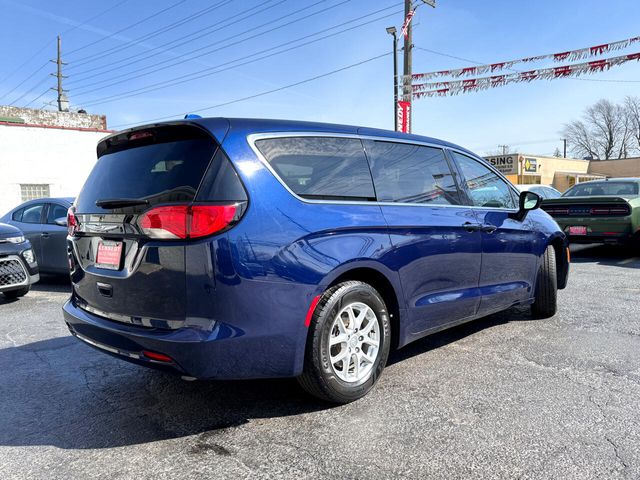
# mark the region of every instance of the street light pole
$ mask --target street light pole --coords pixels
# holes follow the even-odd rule
[[[393,98],[394,106],[393,104],[394,122],[394,130],[397,131],[398,129],[398,76],[397,51],[397,32],[396,27],[392,26],[393,27],[387,27],[386,30],[393,38],[393,79],[394,79],[393,83],[394,93]]]

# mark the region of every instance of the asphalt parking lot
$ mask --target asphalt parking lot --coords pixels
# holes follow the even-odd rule
[[[59,310],[70,289],[65,279],[45,279],[25,298],[10,302],[0,296],[0,479],[64,478],[340,478],[639,478],[640,472],[640,254],[599,246],[574,248],[570,285],[560,293],[560,312],[550,320],[531,320],[526,309],[513,309],[424,339],[394,353],[376,389],[361,401],[335,408],[308,398],[292,380],[234,382],[190,382],[118,361],[70,338]]]

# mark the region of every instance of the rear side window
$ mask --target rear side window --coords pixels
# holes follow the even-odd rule
[[[126,199],[142,199],[149,203],[135,208],[142,210],[159,203],[180,203],[193,201],[198,187],[215,152],[217,145],[212,138],[198,128],[185,126],[171,126],[124,134],[99,145],[99,158],[76,201],[76,208],[79,213],[98,213],[106,210],[96,206],[97,200]]]
[[[218,150],[206,174],[201,186],[196,200],[201,201],[227,202],[232,201],[247,201],[247,196],[243,186],[236,172],[228,158],[221,148]]]
[[[258,140],[255,144],[278,175],[294,193],[306,198],[319,199],[375,200],[375,193],[368,163],[359,139],[323,137],[289,137]]]
[[[23,212],[24,209],[20,209],[13,212],[12,216],[12,220],[20,222],[22,220]]]
[[[458,205],[461,203],[458,189],[450,168],[442,150],[437,148],[401,143],[368,140],[364,142],[366,152],[371,164],[371,168],[379,201],[406,203]]]
[[[55,219],[66,218],[67,214],[67,208],[61,205],[57,204],[49,204],[47,216],[47,224],[55,224]]]
[[[41,219],[42,211],[44,207],[44,204],[35,204],[24,208],[21,220],[22,223],[26,223],[37,224],[41,223]]]

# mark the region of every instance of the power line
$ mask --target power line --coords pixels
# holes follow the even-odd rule
[[[230,39],[230,43],[180,60],[170,59],[159,62],[149,66],[145,66],[131,71],[102,80],[85,85],[79,90],[82,93],[90,93],[99,89],[87,90],[87,88],[124,77],[126,79],[103,85],[100,89],[116,85],[122,83],[173,67],[227,48],[236,46],[241,43],[248,41],[297,23],[301,20],[320,14],[344,4],[352,0],[344,0],[326,8],[310,14],[303,18],[299,18],[264,31],[254,34],[242,39],[237,40],[238,36],[253,32],[257,29],[278,21],[307,9],[308,7],[303,8],[292,13],[270,21],[242,32],[184,53],[183,55],[187,55],[204,50]],[[131,75],[139,72],[143,72],[150,69],[153,69],[147,72],[132,76]],[[322,0],[311,6],[313,6],[327,0]]]
[[[18,67],[14,69],[6,76],[0,80],[0,84],[7,80],[17,72],[25,66],[38,55],[53,43],[56,41],[55,37],[49,40],[43,47],[38,50]],[[125,3],[130,0],[122,0],[114,5],[93,16],[74,26],[62,32],[62,36],[63,35],[72,31],[80,27],[114,9]]]
[[[125,64],[118,67],[120,69],[149,59],[162,53],[171,50],[163,48],[178,41],[181,42],[171,47],[174,49],[183,45],[189,44],[198,39],[208,35],[208,31],[229,20],[237,19],[217,29],[219,31],[238,23],[242,22],[265,11],[273,8],[289,0],[280,0],[277,3],[253,12],[238,19],[237,15],[233,15],[179,39],[170,41],[153,48],[147,52],[142,52],[107,64],[103,64],[83,72],[86,74],[98,70],[109,69],[113,66],[124,62]],[[308,9],[327,0],[321,0],[311,5],[303,8],[245,31],[215,42],[195,50],[180,54],[180,56],[200,50],[219,43],[226,40],[234,39],[238,36],[247,33],[295,14]],[[102,73],[98,73],[86,76],[81,76],[75,81],[82,81],[102,75]],[[159,65],[157,63],[152,66],[146,66],[134,71],[129,72],[129,74]],[[150,54],[153,50],[162,50],[158,53]],[[143,57],[129,62],[126,62],[137,57]],[[100,82],[95,82],[84,87],[91,86]],[[163,61],[163,63],[172,61],[172,59]],[[109,79],[119,78],[121,76],[116,76]],[[195,38],[188,38],[192,36],[197,35]],[[269,0],[264,4],[268,3],[274,0]],[[200,32],[206,32],[199,35]]]
[[[13,88],[1,96],[0,95],[0,99],[7,97],[9,95],[15,91],[19,88],[25,83],[32,78],[41,71],[47,66],[49,65],[49,62],[46,62],[34,71],[23,80],[17,85]],[[26,93],[28,94],[30,91]]]
[[[113,37],[121,33],[145,22],[153,18],[186,2],[186,0],[179,0],[179,1],[151,15],[118,30],[110,34],[99,39],[72,50],[66,54],[69,55],[94,45],[101,42],[105,40]]]
[[[50,92],[50,90],[52,89],[48,88],[44,90],[45,91],[24,105],[25,108],[35,102],[46,94]]]
[[[387,51],[386,53],[369,58],[356,63],[351,64],[344,67],[321,74],[293,83],[266,91],[210,106],[205,107],[178,114],[163,116],[144,120],[140,122],[121,124],[113,126],[112,128],[118,128],[143,123],[153,122],[173,118],[177,116],[182,116],[188,113],[202,112],[241,102],[281,91],[314,81],[323,78],[333,75],[338,73],[376,60],[393,54]]]
[[[185,24],[221,7],[229,3],[234,0],[223,0],[223,1],[205,8],[161,28],[140,36],[127,42],[126,44],[119,47],[109,48],[104,50],[75,60],[72,68],[77,68],[88,63],[98,61],[102,62],[104,58],[142,43],[144,41],[167,32]],[[99,68],[104,68],[112,64],[102,64]],[[137,55],[144,55],[148,52],[142,52]]]
[[[42,85],[49,80],[49,76],[46,76],[43,80],[36,84],[30,89],[11,102],[9,105],[13,105],[17,103],[17,102]]]
[[[326,35],[322,37],[247,61],[239,64],[220,69],[220,67],[238,62],[282,47],[336,28],[372,15],[383,10],[387,10],[393,7],[389,7],[313,33],[258,52],[253,53],[212,67],[164,81],[149,85],[136,89],[124,92],[88,102],[86,106],[104,103],[117,99],[126,98],[170,86],[192,81],[234,68],[248,64],[312,44],[384,19],[402,12],[399,10],[363,23]]]
[[[0,84],[2,84],[29,63],[48,47],[56,41],[55,37],[47,42],[43,47],[38,50],[26,60],[18,67],[14,69],[0,81]],[[114,5],[85,20],[78,24],[73,26],[67,30],[63,31],[62,35],[70,32],[80,27],[85,25],[91,21],[96,19],[112,10],[129,1],[130,0],[122,0]],[[12,90],[0,96],[0,99],[5,97],[14,91],[20,86],[48,65],[48,62],[47,62],[30,75]]]

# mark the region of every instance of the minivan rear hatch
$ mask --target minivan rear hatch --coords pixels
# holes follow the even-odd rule
[[[186,315],[186,286],[185,253],[195,235],[190,236],[188,231],[198,229],[206,235],[230,225],[241,213],[240,208],[246,196],[234,170],[219,149],[216,141],[203,129],[188,123],[149,127],[109,137],[98,145],[98,161],[88,178],[69,215],[72,278],[77,305],[89,312],[115,320],[150,327],[177,328],[184,322]],[[226,189],[229,198],[219,198],[201,203],[197,193],[202,185],[212,183],[211,175],[219,177],[215,183],[236,182],[240,187]]]

